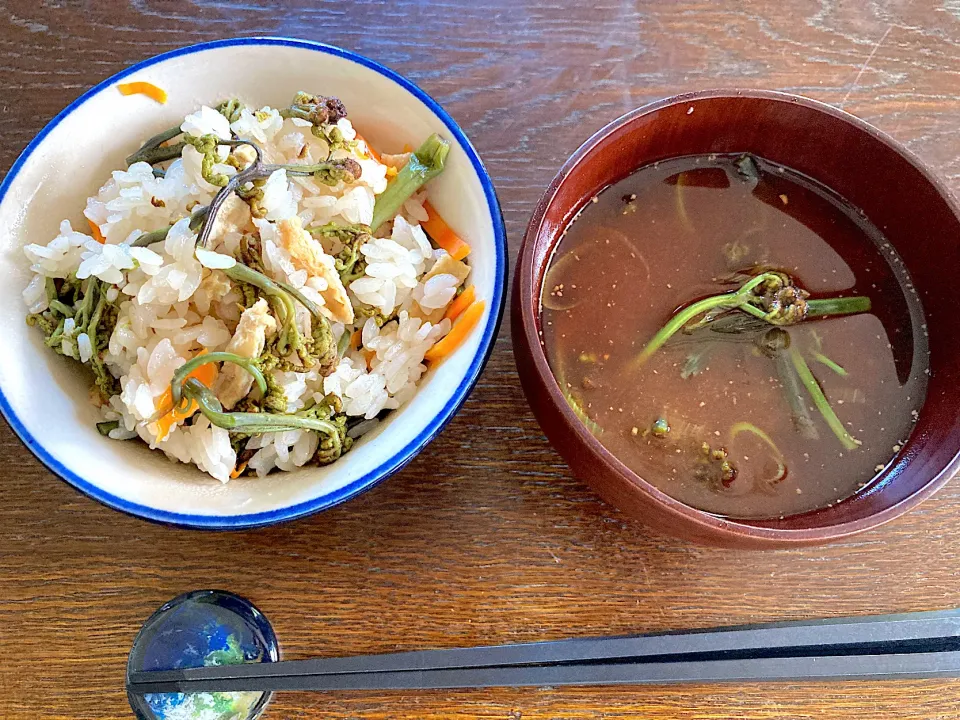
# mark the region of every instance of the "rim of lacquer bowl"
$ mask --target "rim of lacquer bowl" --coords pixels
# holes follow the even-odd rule
[[[64,119],[91,98],[110,88],[124,77],[173,58],[233,46],[283,46],[309,50],[352,61],[389,79],[421,101],[445,126],[466,154],[482,186],[494,234],[495,248],[495,277],[491,307],[478,350],[466,374],[444,407],[415,438],[369,473],[336,491],[295,505],[264,512],[235,515],[207,515],[172,512],[125,500],[105,491],[68,468],[51,456],[37,439],[25,429],[0,388],[0,412],[23,443],[49,470],[87,496],[123,513],[163,524],[196,529],[233,530],[263,527],[293,520],[325,510],[342,503],[371,488],[405,466],[446,426],[463,404],[476,383],[493,349],[503,314],[507,276],[507,248],[505,227],[500,206],[493,183],[477,152],[460,127],[438,102],[412,82],[396,72],[360,54],[322,43],[295,38],[270,36],[223,39],[185,46],[141,61],[107,78],[85,92],[59,112],[26,147],[11,167],[0,186],[0,203],[23,166],[49,133]]]
[[[736,98],[770,100],[793,103],[831,116],[849,124],[889,147],[915,168],[934,189],[953,214],[960,219],[960,209],[943,183],[929,171],[921,160],[897,140],[863,120],[838,108],[807,97],[779,91],[717,88],[684,93],[653,101],[615,119],[589,137],[562,166],[540,198],[526,230],[518,258],[516,276],[521,324],[525,342],[537,373],[555,411],[571,434],[576,434],[594,456],[677,520],[698,526],[716,542],[725,539],[732,545],[745,544],[755,547],[771,547],[827,543],[878,527],[906,513],[940,489],[960,467],[960,451],[929,481],[906,498],[870,516],[826,526],[803,529],[772,528],[720,517],[685,504],[663,492],[631,470],[610,452],[586,429],[567,404],[551,370],[540,341],[536,308],[541,289],[535,276],[535,255],[540,234],[548,234],[555,238],[565,228],[543,229],[546,215],[562,184],[592,151],[611,134],[640,117],[673,106],[707,99]],[[580,206],[587,200],[581,197]]]

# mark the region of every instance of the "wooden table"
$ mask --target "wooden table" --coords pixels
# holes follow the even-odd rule
[[[933,609],[960,605],[959,483],[952,484],[907,518],[843,544],[820,549],[759,553],[707,550],[655,535],[618,514],[572,477],[537,427],[519,389],[506,322],[482,382],[452,424],[405,471],[363,496],[320,516],[263,531],[219,534],[171,530],[121,515],[85,498],[44,470],[4,425],[0,429],[0,649],[0,718],[130,718],[122,683],[126,653],[139,624],[162,602],[185,590],[217,585],[251,597],[273,620],[288,658],[611,634],[755,621]],[[853,111],[905,143],[955,188],[960,187],[960,3],[898,0],[866,2],[672,2],[497,0],[325,4],[291,0],[269,9],[254,2],[114,3],[80,10],[61,3],[13,2],[0,17],[0,164],[5,170],[44,123],[83,90],[133,62],[188,43],[234,35],[276,34],[328,41],[372,57],[413,79],[448,108],[474,142],[494,178],[506,218],[513,258],[536,198],[564,159],[594,130],[631,108],[678,91],[719,86],[773,88],[806,94]],[[927,682],[457,691],[392,694],[283,695],[274,700],[268,718],[581,718],[956,718],[960,712],[960,681]]]

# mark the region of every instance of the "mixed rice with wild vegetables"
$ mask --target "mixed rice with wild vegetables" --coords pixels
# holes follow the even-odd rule
[[[24,248],[35,274],[23,294],[29,313],[26,321],[43,333],[47,348],[87,365],[95,378],[89,395],[102,414],[99,431],[115,441],[139,438],[175,461],[192,463],[222,482],[243,474],[334,462],[389,412],[411,399],[428,364],[439,362],[461,343],[485,310],[467,281],[469,246],[443,222],[426,200],[426,182],[442,171],[450,145],[434,134],[415,151],[379,156],[355,131],[340,100],[300,92],[286,109],[250,108],[234,99],[195,111],[180,124],[151,138],[87,202],[84,214],[89,228],[76,228],[66,219],[53,241]]]

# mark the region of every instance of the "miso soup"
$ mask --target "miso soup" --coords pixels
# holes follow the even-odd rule
[[[541,301],[542,341],[555,377],[573,411],[607,449],[640,476],[683,503],[731,518],[776,518],[833,504],[863,489],[891,461],[911,432],[926,393],[928,355],[922,309],[905,267],[878,228],[831,190],[796,172],[747,154],[680,157],[648,166],[601,192],[566,230],[545,273]]]

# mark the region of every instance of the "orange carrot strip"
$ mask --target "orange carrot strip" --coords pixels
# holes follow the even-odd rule
[[[105,244],[105,238],[102,234],[98,225],[97,225],[91,220],[87,217],[87,221],[90,228],[93,236],[95,240],[101,244]]]
[[[375,160],[378,162],[381,162],[381,156],[370,144],[363,136],[357,133],[357,139],[363,141],[367,149],[367,153]]]
[[[414,148],[408,143],[405,143],[403,147],[401,152],[404,153],[409,153],[413,152]]]
[[[362,333],[361,329],[356,329],[352,334],[350,338],[350,347],[357,349],[361,346]]]
[[[167,103],[168,94],[163,89],[151,83],[143,81],[135,81],[133,82],[117,84],[117,87],[121,94],[126,96],[134,94],[143,94],[161,104]]]
[[[165,439],[174,425],[192,416],[200,408],[195,401],[191,401],[185,411],[173,407],[172,391],[168,386],[157,402],[158,409],[168,408],[165,412],[157,421],[158,430],[157,435],[158,442]],[[212,362],[198,367],[188,374],[187,378],[195,378],[210,388],[218,375],[217,365]],[[205,349],[198,354],[206,354]]]
[[[471,285],[465,289],[458,297],[456,297],[448,307],[443,317],[453,322],[475,301],[475,288]]]
[[[463,343],[480,320],[485,308],[484,300],[478,300],[468,307],[460,319],[453,327],[449,333],[426,352],[424,359],[431,363],[438,363],[450,355]]]
[[[387,178],[392,178],[397,176],[398,172],[397,168],[393,166],[387,166],[386,175]]]
[[[241,462],[230,474],[230,478],[235,479],[243,473],[247,466],[247,462]]]
[[[423,205],[428,215],[428,220],[421,223],[422,227],[438,246],[445,250],[456,260],[463,260],[471,251],[470,246],[459,237],[446,223],[427,200]]]

